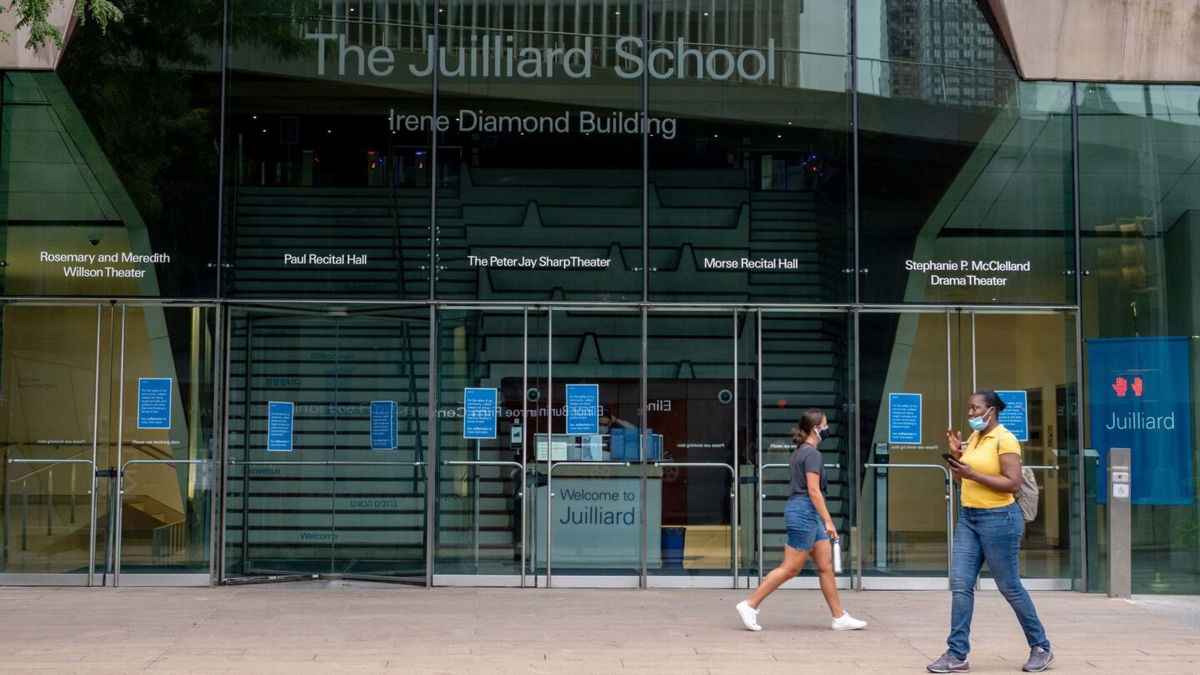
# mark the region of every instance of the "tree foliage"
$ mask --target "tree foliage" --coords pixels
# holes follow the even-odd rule
[[[52,45],[59,48],[63,48],[63,36],[61,31],[49,22],[49,16],[54,5],[61,4],[66,0],[10,0],[6,3],[0,2],[0,13],[11,11],[18,16],[17,30],[29,28],[29,37],[25,44],[26,48],[35,52],[48,45]],[[123,12],[109,0],[77,0],[72,14],[82,22],[95,21],[103,33],[110,24],[122,21],[124,17]],[[0,32],[0,39],[7,42],[11,37],[6,33]]]

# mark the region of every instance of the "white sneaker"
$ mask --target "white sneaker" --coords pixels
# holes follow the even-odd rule
[[[857,630],[865,628],[868,624],[864,621],[854,618],[849,614],[844,612],[842,616],[831,620],[831,629],[836,631]]]
[[[762,631],[761,627],[757,622],[757,616],[759,611],[749,606],[748,601],[742,601],[736,606],[739,616],[747,629],[753,631]]]

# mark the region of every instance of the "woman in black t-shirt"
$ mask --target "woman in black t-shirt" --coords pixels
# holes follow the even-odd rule
[[[828,434],[828,420],[820,409],[812,408],[804,412],[793,432],[793,441],[797,446],[789,461],[791,474],[790,497],[785,512],[788,536],[782,564],[767,575],[750,598],[735,607],[747,629],[754,631],[762,630],[756,619],[762,601],[782,584],[798,575],[810,555],[817,565],[821,590],[832,614],[831,629],[836,630],[855,630],[865,628],[867,623],[852,617],[842,609],[836,586],[832,562],[832,541],[837,541],[837,532],[825,502],[826,483],[822,458],[817,446]]]

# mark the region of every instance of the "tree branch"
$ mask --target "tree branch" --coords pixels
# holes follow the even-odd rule
[[[61,4],[65,0],[9,0],[0,4],[0,13],[7,11],[14,12],[18,18],[16,29],[29,29],[29,37],[24,47],[35,53],[45,46],[63,47],[63,37],[61,31],[49,22],[49,16],[54,4]],[[104,32],[110,23],[123,21],[124,13],[110,0],[78,0],[74,9],[74,15],[79,21],[94,20]],[[6,32],[0,30],[0,41],[7,43],[12,37]]]

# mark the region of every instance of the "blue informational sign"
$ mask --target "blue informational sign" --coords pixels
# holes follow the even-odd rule
[[[566,389],[566,434],[599,434],[599,389],[598,384],[567,384]]]
[[[394,450],[398,449],[397,434],[397,426],[396,403],[392,401],[371,401],[370,406],[370,433],[372,450]]]
[[[922,395],[913,393],[890,393],[889,398],[889,415],[888,442],[892,444],[910,444],[919,445],[922,441]]]
[[[1193,481],[1191,416],[1189,343],[1186,337],[1088,339],[1089,414],[1092,444],[1099,454],[1097,485],[1107,485],[1107,454],[1112,447],[1129,448],[1131,452],[1131,499],[1134,504],[1169,505],[1192,505],[1195,498]],[[1095,491],[1099,501],[1105,503],[1106,488]]]
[[[1005,409],[998,414],[998,422],[1011,431],[1019,442],[1028,442],[1029,438],[1028,407],[1028,397],[1026,391],[1015,390],[995,391],[999,397],[1006,405]]]
[[[293,450],[293,436],[294,402],[268,402],[268,418],[267,451],[289,452]]]
[[[494,388],[464,388],[464,414],[463,437],[467,439],[495,439],[497,435],[497,424],[498,390]]]
[[[139,378],[138,390],[137,429],[171,429],[171,400],[172,378]]]

